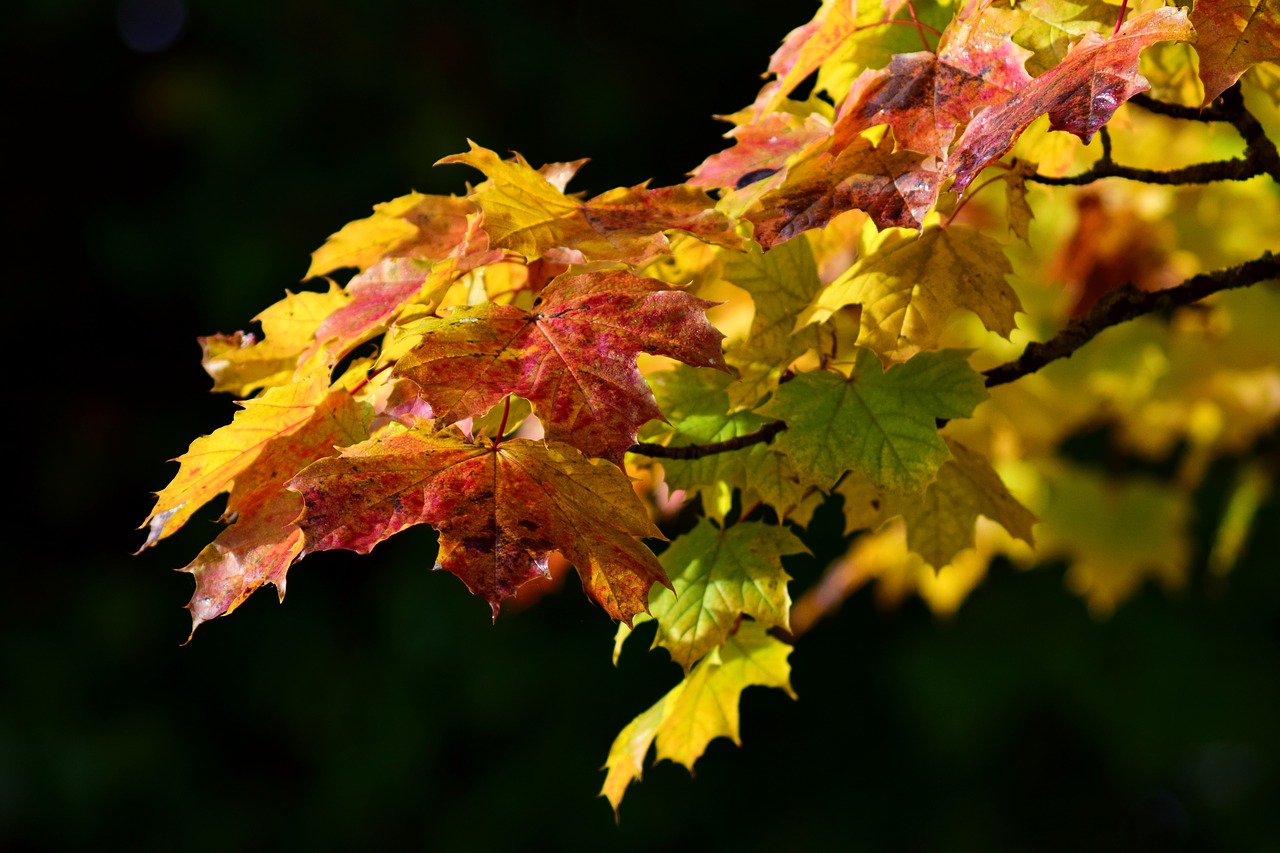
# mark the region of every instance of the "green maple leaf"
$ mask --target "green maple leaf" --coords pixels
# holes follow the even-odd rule
[[[722,519],[731,507],[733,489],[742,489],[746,501],[756,496],[784,515],[802,499],[806,491],[789,462],[764,444],[755,444],[746,448],[686,460],[663,459],[661,463],[668,486],[701,496],[704,510],[710,516]],[[754,433],[770,421],[768,417],[749,411],[730,412],[729,392],[736,383],[725,374],[680,366],[673,370],[649,374],[647,378],[658,405],[668,422],[664,442],[669,447],[710,444]],[[652,438],[664,438],[660,432]]]
[[[950,453],[937,431],[936,419],[966,417],[988,396],[981,377],[968,366],[966,351],[948,350],[922,353],[885,371],[871,350],[859,347],[852,373],[848,378],[825,370],[802,374],[782,385],[761,414],[784,419],[789,427],[774,440],[775,448],[789,456],[806,478],[824,488],[831,485],[847,470],[859,471],[880,488],[902,493],[917,492],[931,480]]]
[[[1022,310],[1018,297],[1005,279],[1013,270],[998,241],[972,228],[930,226],[918,235],[911,231],[896,230],[881,232],[870,251],[820,293],[799,319],[801,323],[822,322],[845,305],[861,304],[861,328],[857,342],[883,355],[892,355],[907,347],[935,348],[951,316],[960,309],[974,312],[987,328],[1007,338],[1016,327],[1015,314]]]
[[[607,776],[599,794],[608,798],[616,811],[630,782],[641,777],[644,760],[656,738],[658,761],[668,759],[679,763],[691,770],[713,738],[724,736],[739,744],[739,702],[742,689],[755,685],[780,688],[795,698],[790,683],[790,667],[787,661],[792,647],[770,636],[763,624],[747,621],[720,646],[705,656],[681,682],[653,706],[638,716],[621,731],[611,747],[606,764]]]
[[[659,558],[674,587],[650,595],[650,613],[659,623],[653,646],[665,647],[686,672],[704,655],[727,639],[744,613],[759,622],[789,630],[790,597],[786,587],[790,578],[781,566],[781,556],[809,552],[803,543],[785,527],[745,521],[723,530],[704,518],[694,529],[674,540]]]

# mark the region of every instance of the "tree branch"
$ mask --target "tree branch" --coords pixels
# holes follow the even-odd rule
[[[1264,128],[1246,107],[1237,84],[1221,95],[1214,105],[1204,109],[1196,109],[1162,102],[1142,95],[1135,96],[1129,101],[1151,112],[1179,119],[1201,121],[1229,122],[1246,142],[1244,156],[1236,159],[1203,163],[1166,171],[1138,168],[1117,164],[1112,158],[1111,142],[1106,127],[1101,128],[1102,157],[1083,173],[1067,176],[1031,175],[1026,180],[1053,186],[1080,186],[1105,178],[1114,177],[1154,184],[1176,185],[1245,180],[1261,175],[1267,175],[1280,183],[1280,155],[1275,144],[1266,136]]]
[[[740,449],[760,443],[768,443],[780,432],[787,428],[786,423],[780,420],[767,423],[755,432],[718,442],[702,445],[667,446],[651,443],[637,443],[628,448],[627,452],[658,458],[688,460]]]
[[[1037,371],[1052,362],[1069,356],[1103,330],[1148,313],[1171,310],[1176,307],[1193,303],[1219,291],[1248,286],[1270,279],[1280,278],[1280,258],[1267,250],[1260,257],[1232,267],[1196,275],[1174,287],[1156,291],[1142,291],[1128,285],[1112,291],[1099,300],[1088,313],[1073,320],[1049,341],[1029,344],[1019,358],[984,372],[986,387],[996,387]]]

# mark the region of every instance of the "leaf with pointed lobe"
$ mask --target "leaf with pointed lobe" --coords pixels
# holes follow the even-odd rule
[[[908,547],[935,568],[947,567],[962,550],[974,547],[976,524],[981,515],[1001,525],[1014,537],[1034,547],[1033,527],[1039,519],[1010,493],[998,474],[984,456],[954,441],[947,440],[952,457],[939,468],[937,477],[919,498],[888,494],[884,495],[883,512],[886,518],[901,514],[906,525]]]
[[[307,537],[302,555],[341,548],[366,553],[381,541],[410,526],[428,523],[441,533],[436,568],[448,570],[489,603],[496,618],[500,605],[528,581],[547,576],[548,552],[558,550],[578,568],[586,594],[614,618],[627,623],[646,610],[651,585],[668,582],[660,564],[639,538],[665,538],[652,522],[624,472],[611,463],[588,459],[571,446],[552,441],[508,440],[496,446],[489,441],[469,442],[454,428],[434,433],[393,424],[368,441],[342,450],[339,456],[318,461],[290,480],[287,487],[301,494],[306,509],[298,523]]]
[[[476,205],[464,198],[413,193],[376,205],[372,216],[346,224],[312,254],[312,262],[304,280],[348,267],[364,270],[384,256],[395,253],[428,259],[440,259],[456,251],[471,228],[467,218],[476,212]]]
[[[906,362],[885,370],[871,350],[859,347],[850,377],[826,371],[807,372],[780,386],[761,414],[784,419],[789,427],[773,440],[775,449],[791,458],[804,477],[821,488],[832,486],[847,469],[868,477],[878,488],[901,493],[919,492],[934,478],[939,467],[950,457],[947,447],[937,431],[936,419],[970,417],[974,408],[988,396],[981,376],[968,365],[966,351],[946,350],[919,353]]]
[[[790,578],[782,568],[781,556],[808,553],[807,547],[785,527],[744,521],[722,530],[705,517],[694,529],[674,540],[659,559],[672,582],[671,590],[663,588],[650,594],[650,613],[659,623],[653,647],[663,646],[687,672],[707,652],[726,641],[744,613],[762,624],[789,629],[790,597],[786,587]]]
[[[1019,0],[1016,5],[988,4],[981,12],[983,28],[996,33],[1009,33],[1013,42],[1032,52],[1026,63],[1026,70],[1033,76],[1039,76],[1060,63],[1067,55],[1073,42],[1088,33],[1106,35],[1114,30],[1119,11],[1116,5],[1106,0]]]
[[[726,350],[726,361],[738,371],[738,381],[728,387],[729,401],[735,407],[754,407],[776,388],[780,377],[794,359],[819,342],[815,329],[794,333],[796,317],[822,288],[811,246],[804,240],[789,240],[766,253],[754,244],[747,253],[729,256],[725,260],[723,272],[725,279],[750,294],[754,307],[754,315],[747,339]]]
[[[231,393],[243,398],[262,388],[284,384],[293,380],[301,356],[313,345],[317,328],[331,315],[349,302],[351,296],[331,282],[327,292],[287,293],[285,298],[259,313],[253,320],[261,323],[263,335],[261,341],[250,333],[240,332],[233,335],[216,335],[198,338],[203,351],[202,365],[214,380],[214,391]]]
[[[443,424],[482,414],[512,393],[530,401],[550,440],[570,442],[589,456],[618,460],[635,439],[638,426],[663,417],[635,364],[639,352],[664,355],[692,365],[725,370],[720,345],[722,334],[707,322],[703,313],[711,304],[665,284],[618,270],[557,278],[545,288],[532,311],[490,304],[456,309],[447,319],[423,319],[414,329],[422,340],[394,366],[395,375],[415,381]]]
[[[653,706],[625,727],[612,744],[605,767],[607,774],[600,793],[609,800],[616,813],[627,787],[633,780],[640,779],[645,759],[656,739],[656,761],[671,760],[683,765],[691,771],[712,740],[718,737],[726,737],[739,744],[739,703],[742,690],[752,686],[776,687],[795,699],[790,683],[790,666],[787,659],[793,648],[769,635],[763,624],[745,620],[733,635],[701,660],[686,677]]]
[[[257,462],[236,477],[226,513],[236,518],[184,570],[196,578],[196,589],[187,608],[193,616],[192,632],[203,622],[230,613],[249,595],[265,583],[276,585],[280,599],[284,598],[286,571],[304,546],[301,531],[295,523],[303,508],[300,496],[284,489],[284,483],[312,462],[332,455],[335,448],[355,444],[367,438],[369,412],[344,390],[332,391],[312,409],[309,419],[298,429],[269,440]]]
[[[698,187],[739,189],[768,178],[785,168],[789,159],[812,143],[830,134],[831,126],[816,115],[802,116],[783,112],[771,112],[755,121],[737,126],[726,135],[734,140],[734,146],[709,157],[690,173],[689,185]]]
[[[1030,53],[1014,44],[1006,34],[994,33],[978,26],[980,15],[957,16],[943,35],[937,51],[894,55],[886,69],[864,71],[855,81],[837,113],[831,149],[836,154],[853,142],[861,132],[880,124],[888,124],[899,147],[944,158],[957,128],[966,124],[977,110],[1002,102],[1032,79],[1023,66]]]
[[[877,25],[889,20],[904,4],[904,0],[825,0],[812,21],[790,32],[771,59],[768,70],[778,76],[778,85],[774,97],[773,108],[806,78],[829,62],[859,49],[871,54],[861,59],[868,66],[875,64],[882,54],[887,58],[887,51],[875,49],[876,42],[883,40]],[[844,91],[830,91],[833,98],[842,98]]]
[[[760,199],[759,206],[744,216],[755,225],[754,239],[765,249],[769,249],[810,229],[821,228],[841,213],[854,209],[866,211],[880,229],[893,226],[920,229],[926,214],[937,199],[942,175],[936,168],[934,158],[906,150],[895,150],[891,135],[886,135],[878,145],[861,135],[837,155],[824,152],[792,166],[783,184]]]
[[[711,517],[722,518],[730,509],[733,489],[742,489],[744,501],[756,496],[784,515],[802,499],[805,489],[789,463],[764,444],[757,443],[745,448],[691,459],[662,459],[661,463],[667,485],[701,497],[705,512]],[[668,427],[651,437],[670,447],[710,444],[754,433],[770,421],[767,417],[748,411],[730,411],[728,391],[736,383],[727,375],[681,367],[674,370],[656,372],[647,376]]]
[[[614,189],[586,201],[567,194],[518,156],[504,161],[494,152],[470,142],[470,151],[441,159],[438,164],[466,164],[482,172],[489,178],[470,195],[484,213],[483,225],[493,247],[516,251],[531,261],[544,256],[570,264],[619,260],[636,266],[668,250],[667,230],[685,231],[711,243],[736,249],[741,242],[728,219],[715,209],[715,203],[703,190],[683,184],[657,188],[643,186]]]
[[[1256,63],[1280,61],[1280,4],[1273,0],[1195,0],[1190,18],[1197,34],[1195,48],[1200,58],[1199,75],[1205,86],[1203,103],[1207,105],[1238,80],[1242,74]]]
[[[858,304],[862,309],[857,343],[889,357],[905,349],[935,349],[951,316],[960,309],[974,312],[987,328],[1007,338],[1016,327],[1015,314],[1022,310],[1018,297],[1005,279],[1014,271],[999,242],[980,231],[960,226],[943,228],[932,224],[920,234],[882,231],[868,253],[822,291],[799,317],[799,323],[820,323],[844,306]]]
[[[972,120],[953,149],[942,171],[956,177],[952,189],[960,195],[984,167],[1010,150],[1023,131],[1039,116],[1048,114],[1052,130],[1068,131],[1087,143],[1125,101],[1148,88],[1147,80],[1138,72],[1139,55],[1143,48],[1161,41],[1187,41],[1195,36],[1184,9],[1161,7],[1127,21],[1115,35],[1105,39],[1090,32],[1073,45],[1062,62],[1010,96],[1006,101],[982,111]]]
[[[244,401],[230,423],[194,441],[187,452],[178,458],[179,470],[171,482],[156,497],[156,504],[141,526],[150,528],[144,549],[177,531],[200,507],[219,494],[234,490],[236,482],[253,466],[259,463],[275,440],[300,430],[312,420],[328,393],[328,371],[312,370],[295,382],[269,388],[260,396]]]

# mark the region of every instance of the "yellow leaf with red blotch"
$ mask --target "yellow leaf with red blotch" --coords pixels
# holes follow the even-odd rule
[[[438,164],[465,164],[482,172],[489,178],[469,196],[484,213],[483,226],[493,247],[512,250],[532,261],[543,256],[566,263],[620,261],[637,266],[667,251],[670,244],[664,232],[674,230],[689,232],[705,241],[735,249],[742,243],[727,217],[715,209],[715,202],[700,189],[685,184],[651,189],[645,186],[614,189],[586,201],[567,194],[519,156],[504,161],[494,152],[470,142],[470,151],[441,159]]]
[[[262,396],[242,402],[243,409],[235,415],[231,423],[194,441],[187,452],[178,458],[179,471],[169,485],[158,494],[156,503],[142,526],[150,528],[144,548],[174,533],[201,507],[218,494],[232,490],[238,478],[262,459],[274,440],[300,430],[310,422],[328,393],[328,372],[313,370],[295,383],[269,388]]]
[[[346,224],[312,254],[312,262],[303,280],[351,266],[362,271],[389,253],[396,252],[421,258],[436,259],[449,255],[466,236],[468,229],[467,217],[475,212],[475,206],[464,198],[413,193],[376,205],[372,216]]]

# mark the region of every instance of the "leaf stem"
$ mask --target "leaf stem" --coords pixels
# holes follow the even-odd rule
[[[508,394],[504,399],[503,403],[504,407],[502,417],[497,431],[497,435],[494,441],[495,447],[503,441],[510,409],[510,395]]]

